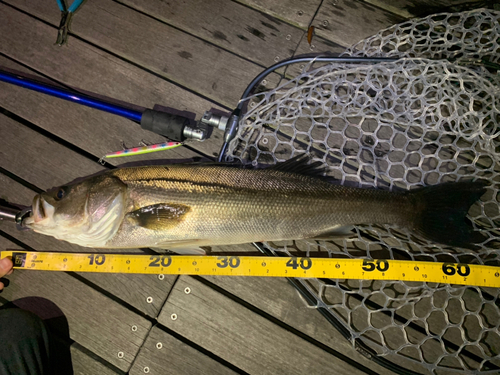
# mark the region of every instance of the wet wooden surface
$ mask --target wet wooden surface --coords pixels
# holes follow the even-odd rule
[[[126,0],[87,1],[74,17],[68,46],[54,46],[60,14],[55,1],[0,0],[0,67],[62,86],[76,88],[121,102],[133,104],[135,109],[152,108],[155,104],[187,113],[198,120],[206,110],[215,109],[230,112],[251,80],[266,67],[291,56],[314,52],[338,53],[359,40],[408,17],[423,14],[418,6],[426,1],[406,1],[403,9],[394,2],[366,1],[296,1],[225,0],[174,2]],[[238,373],[301,374],[385,374],[389,372],[357,352],[343,336],[315,310],[308,307],[284,279],[166,277],[162,279],[151,275],[112,275],[29,272],[16,271],[10,278],[12,283],[0,296],[0,303],[36,297],[51,300],[68,320],[75,374],[109,373],[154,374]],[[163,141],[163,137],[143,130],[129,120],[0,82],[0,199],[28,206],[36,193],[124,162],[113,158],[105,167],[97,162],[101,156],[122,147],[136,145],[142,140],[152,143]],[[0,248],[66,251],[90,251],[43,235],[18,231],[12,224],[0,222]],[[161,160],[167,163],[215,159],[221,146],[222,133],[216,129],[209,140],[166,152],[134,157],[126,162]],[[253,251],[250,246],[222,247],[213,251]],[[312,44],[307,43],[307,28],[316,26]],[[278,81],[278,76],[269,76],[265,87],[273,87]],[[445,7],[457,2],[441,0],[438,5]],[[141,253],[146,250],[132,249],[127,251]]]

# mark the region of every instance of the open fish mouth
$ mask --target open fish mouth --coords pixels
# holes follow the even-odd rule
[[[43,199],[43,198],[38,195],[36,195],[33,201],[32,207],[32,211],[31,215],[24,220],[23,224],[28,226],[35,223],[39,223],[46,219],[52,215],[54,211],[54,207]]]

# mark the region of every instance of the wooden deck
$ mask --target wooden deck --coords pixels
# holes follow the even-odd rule
[[[227,112],[234,108],[247,85],[260,71],[277,61],[304,53],[328,51],[337,53],[359,40],[409,17],[425,15],[465,1],[450,1],[312,0],[260,0],[164,2],[160,0],[106,0],[86,2],[75,16],[68,46],[54,46],[60,14],[55,0],[0,0],[0,67],[42,78],[55,84],[77,88],[138,106],[152,108],[155,104],[191,113],[199,119],[204,111],[214,108]],[[50,317],[65,316],[68,323],[74,374],[234,374],[386,374],[390,372],[360,354],[316,310],[308,308],[292,287],[283,279],[192,277],[159,277],[148,275],[108,275],[17,271],[10,277],[11,283],[0,296],[0,305],[12,301]],[[102,170],[98,160],[104,153],[121,149],[121,144],[136,145],[142,140],[153,143],[163,141],[163,137],[144,131],[128,120],[0,82],[0,199],[29,206],[35,193]],[[18,231],[11,223],[0,223],[0,248],[69,251],[89,251],[36,233]],[[162,159],[167,163],[215,158],[220,148],[222,134],[216,130],[210,140],[162,153],[134,157],[126,162]],[[250,246],[222,247],[213,251],[255,251]],[[315,26],[316,33],[311,46],[305,39],[309,25]],[[53,304],[39,303],[39,296]],[[115,159],[111,164],[118,165],[124,161]],[[268,87],[276,83],[270,77]]]

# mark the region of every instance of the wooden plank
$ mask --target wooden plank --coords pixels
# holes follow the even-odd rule
[[[349,46],[388,27],[401,22],[405,20],[405,18],[371,5],[359,0],[336,0],[323,2],[319,10],[312,23],[316,35],[343,46]],[[303,39],[302,43],[307,42]]]
[[[2,151],[3,155],[0,161],[0,166],[44,190],[57,186],[63,185],[77,178],[97,173],[107,169],[101,165],[88,159],[42,135],[26,127],[4,115],[0,113],[0,133],[7,136],[2,137]]]
[[[465,8],[472,9],[476,7],[473,3],[479,3],[481,0],[434,0],[355,0],[351,1],[343,0],[334,0],[322,3],[318,13],[311,24],[315,27],[315,35],[347,47],[375,34],[384,29],[414,17],[422,17],[439,12],[448,11],[456,11],[452,8]],[[322,43],[318,38],[314,36],[312,49],[306,40],[302,40],[299,46],[298,51],[322,52]]]
[[[72,22],[72,29],[75,34],[151,71],[205,96],[228,107],[235,107],[249,82],[261,71],[262,67],[252,63],[226,51],[147,16],[110,0],[103,0],[89,6],[82,7]],[[60,14],[51,10],[52,0],[33,2],[22,0],[9,0],[10,3],[51,23],[55,26],[59,24]]]
[[[323,2],[319,10],[312,23],[314,27],[314,31],[311,43],[304,37],[297,48],[296,56],[309,54],[323,56],[337,56],[345,52],[346,48],[362,39],[372,35],[396,23],[402,22],[404,18],[395,15],[377,7],[367,4],[362,1],[355,1],[335,0],[333,1]],[[296,64],[289,69],[288,74],[292,76],[300,75],[303,64]]]
[[[308,43],[307,38],[303,38],[300,43],[297,49],[295,56],[308,55],[333,56],[337,56],[344,52],[347,46],[340,45],[327,39],[321,37],[315,34],[314,33],[310,44]]]
[[[162,324],[245,371],[253,373],[284,374],[324,374],[335,368],[337,374],[359,374],[363,372],[277,325],[217,292],[191,277],[180,277],[160,314],[158,321]],[[189,287],[189,293],[185,292]]]
[[[81,346],[77,344],[73,344],[70,349],[74,375],[93,375],[97,374],[102,375],[112,375],[119,374],[119,372],[115,371],[110,367],[98,361],[81,349]]]
[[[186,2],[166,2],[158,0],[121,0],[120,2],[160,20],[190,33],[263,66],[271,66],[278,60],[284,60],[292,56],[304,32],[300,29],[275,18],[229,0],[216,0],[208,2],[201,0],[190,0]]]
[[[424,17],[428,15],[437,13],[462,11],[464,8],[468,9],[472,9],[483,6],[484,1],[480,0],[363,0],[366,2],[381,8],[405,18]]]
[[[119,59],[75,38],[70,45],[63,48],[54,45],[54,28],[21,13],[2,3],[0,7],[3,21],[0,25],[0,52],[66,85],[107,97],[123,103],[131,103],[144,108],[151,108],[155,103],[166,104],[177,110],[191,113],[200,117],[203,112],[212,108],[222,110],[222,108],[163,79]],[[21,110],[18,103],[22,97],[34,98],[31,106],[25,110],[31,115],[24,117],[56,135],[90,152],[99,158],[106,153],[121,148],[121,142],[125,141],[130,146],[138,143],[142,139],[151,142],[159,142],[165,139],[142,129],[127,119],[57,99],[53,107],[44,107],[45,103],[55,98],[48,98],[44,95],[2,83],[0,92],[1,98],[0,104],[13,112]],[[190,145],[207,154],[216,155],[220,149],[222,133],[215,129],[212,138],[204,142],[197,142]],[[115,164],[124,163],[117,158]],[[59,111],[54,112],[55,106],[59,106]],[[179,149],[168,151],[169,155]]]
[[[237,1],[265,13],[306,30],[314,16],[316,11],[322,2],[318,0],[235,0]]]
[[[175,338],[166,332],[155,326],[151,330],[149,335],[139,353],[129,373],[131,375],[141,375],[145,373],[167,375],[174,375],[215,374],[236,374],[235,372],[222,364]]]
[[[2,236],[0,236],[0,249],[5,249],[9,248],[15,250],[20,249],[18,250],[23,250],[22,247],[21,247]],[[1,224],[1,220],[0,222]]]
[[[207,280],[249,303],[303,333],[328,346],[340,353],[366,367],[378,373],[383,373],[387,370],[363,356],[315,309],[307,306],[296,290],[283,278],[234,277],[212,277],[204,276]]]
[[[4,157],[0,159],[0,167],[8,170],[38,187],[45,188],[63,184],[82,175],[94,173],[103,168],[101,166],[29,129],[7,117],[0,114],[0,133],[10,135],[4,139],[4,146],[2,150]],[[156,317],[161,308],[176,277],[171,275],[165,276],[163,280],[154,275],[91,274],[81,273],[83,277],[150,316]],[[40,250],[86,252],[93,251],[102,252],[102,249],[92,249],[82,247],[29,231],[18,231],[12,223],[0,223],[1,229],[31,247]],[[10,202],[30,206],[35,192],[17,183],[4,175],[0,175],[1,197]],[[141,249],[128,249],[121,252],[128,252],[143,253]],[[66,161],[61,164],[60,160]],[[30,163],[25,162],[30,159]]]
[[[23,299],[23,307],[39,314],[48,314],[46,310],[39,310],[41,305],[35,298],[39,297],[48,300],[59,308],[67,319],[69,328],[70,338],[123,371],[128,371],[151,327],[151,322],[134,313],[66,273],[58,272],[45,272],[17,270],[9,277],[10,285],[2,291],[2,298],[11,301]],[[1,244],[6,245],[5,238]],[[118,355],[121,351],[124,358]]]

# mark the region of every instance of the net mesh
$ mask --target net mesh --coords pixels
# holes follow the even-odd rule
[[[500,165],[498,155],[500,148],[500,115],[499,76],[495,69],[500,56],[500,13],[487,10],[435,15],[394,26],[360,42],[345,53],[352,56],[398,56],[402,60],[373,64],[308,64],[299,75],[276,88],[249,98],[247,112],[241,120],[237,136],[229,145],[226,161],[238,160],[244,164],[271,165],[305,152],[325,165],[325,174],[336,179],[341,184],[365,188],[374,187],[388,190],[409,189],[446,182],[484,178],[491,182],[486,194],[471,207],[468,216],[475,228],[482,231],[486,238],[478,251],[448,247],[430,242],[398,227],[366,225],[356,227],[354,236],[333,241],[302,240],[266,244],[274,252],[288,255],[410,260],[498,265],[500,211],[499,204]],[[499,289],[418,282],[309,279],[301,282],[317,298],[316,307],[327,307],[351,334],[351,341],[361,340],[379,355],[410,370],[425,374],[478,373],[500,373]]]

